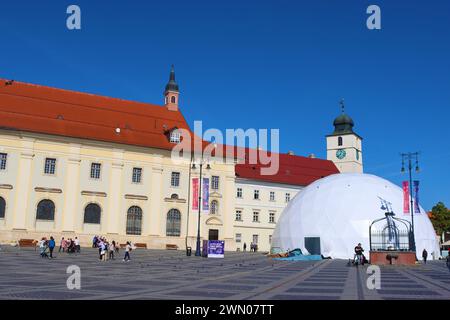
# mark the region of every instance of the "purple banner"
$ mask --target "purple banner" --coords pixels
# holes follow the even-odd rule
[[[414,212],[416,213],[420,213],[419,200],[419,181],[415,180],[417,181],[413,181],[414,189]]]
[[[202,208],[203,212],[209,212],[209,191],[210,179],[208,178],[203,178],[202,193],[203,194],[202,199]]]

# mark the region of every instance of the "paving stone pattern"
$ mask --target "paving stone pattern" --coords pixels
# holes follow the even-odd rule
[[[56,259],[42,259],[34,249],[30,248],[21,249],[2,246],[0,250],[0,299],[79,299],[83,300],[108,299],[192,299],[196,300],[219,299],[249,300],[253,299],[272,300],[350,300],[363,299],[367,300],[430,299],[450,299],[450,272],[443,261],[430,262],[426,265],[419,265],[408,267],[381,266],[381,290],[369,290],[366,285],[367,279],[367,266],[352,267],[342,260],[325,260],[317,262],[285,262],[272,260],[259,253],[242,252],[226,253],[225,259],[209,259],[193,256],[187,257],[184,251],[138,249],[132,252],[132,261],[124,262],[120,258],[103,262],[98,260],[97,249],[83,249],[80,254],[56,253]],[[66,283],[69,276],[66,272],[69,265],[78,265],[81,271],[81,290],[68,290]]]

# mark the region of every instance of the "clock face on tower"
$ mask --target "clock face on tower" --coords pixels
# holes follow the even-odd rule
[[[344,149],[340,149],[336,151],[336,157],[341,160],[341,159],[345,158],[346,154],[346,151]]]

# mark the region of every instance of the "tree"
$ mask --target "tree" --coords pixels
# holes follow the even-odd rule
[[[438,202],[432,209],[430,219],[432,223],[434,228],[439,236],[443,234],[444,232],[449,231],[450,231],[450,213],[449,209],[445,206],[443,202]]]

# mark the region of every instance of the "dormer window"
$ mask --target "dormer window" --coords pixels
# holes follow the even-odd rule
[[[180,132],[176,129],[170,132],[170,142],[173,143],[180,143],[181,139],[181,137]]]

